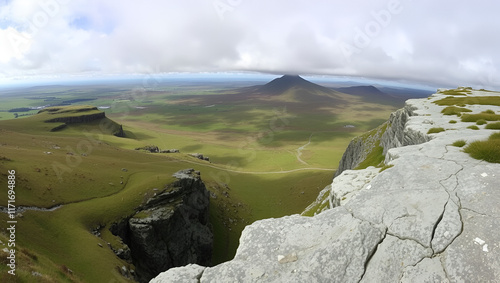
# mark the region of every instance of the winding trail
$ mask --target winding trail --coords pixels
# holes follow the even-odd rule
[[[304,145],[298,148],[297,151],[297,160],[302,163],[309,166],[309,164],[301,159],[302,151],[306,147],[311,143],[312,136],[314,135],[314,131],[310,136],[308,141],[309,142]]]
[[[213,165],[211,164],[207,164],[190,160],[177,160],[177,162],[181,162],[193,164],[225,171],[233,173],[242,174],[252,174],[256,175],[275,174],[284,174],[302,171],[334,171],[337,169],[318,168],[312,167],[292,169],[290,170],[275,171],[265,172],[247,171],[235,170]],[[69,204],[78,203],[95,199],[93,198],[87,199],[61,204],[48,208],[32,206],[16,206],[15,209],[16,213],[20,213],[31,210],[32,211],[51,212],[63,207],[64,205]],[[8,208],[0,205],[0,213],[9,213]],[[310,137],[308,143],[300,147],[297,151],[299,154],[299,150],[303,150],[310,142],[313,133]],[[128,178],[124,186],[125,187],[128,182]],[[113,195],[121,191],[118,191],[110,195]],[[299,160],[300,161],[299,155],[297,156]],[[308,164],[302,161],[303,164]],[[109,195],[104,197],[111,196]]]
[[[204,163],[187,160],[179,160],[179,162],[184,162],[203,166],[210,167],[216,169],[223,170],[229,172],[241,174],[257,174],[255,175],[264,174],[283,174],[295,172],[300,171],[314,170],[317,171],[334,171],[337,169],[318,168],[312,167],[304,168],[300,168],[282,171],[261,172],[249,171],[244,171],[229,169],[209,164],[204,164]]]

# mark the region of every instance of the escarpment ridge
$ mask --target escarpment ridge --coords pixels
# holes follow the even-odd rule
[[[125,137],[125,133],[122,126],[107,118],[104,112],[100,111],[97,107],[91,106],[60,106],[56,107],[50,107],[40,110],[37,114],[42,118],[45,123],[59,123],[58,125],[50,129],[51,133],[65,129],[70,124],[83,124],[87,123],[98,122],[102,130],[110,133],[118,137]]]
[[[496,282],[500,276],[500,194],[498,177],[500,165],[471,157],[466,151],[487,149],[474,141],[494,140],[500,133],[500,93],[460,88],[455,90],[440,90],[427,99],[409,99],[404,108],[392,114],[386,124],[360,139],[353,140],[342,160],[338,175],[322,194],[328,203],[312,217],[295,215],[258,221],[246,227],[242,234],[239,247],[233,260],[210,268],[194,265],[171,269],[155,278],[151,282],[393,282]],[[496,141],[489,144],[492,154],[498,150]]]

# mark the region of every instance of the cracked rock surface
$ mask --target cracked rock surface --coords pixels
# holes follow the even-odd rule
[[[473,159],[460,148],[450,145],[455,141],[464,140],[468,143],[477,140],[485,140],[493,133],[499,131],[485,129],[481,124],[478,131],[466,128],[474,123],[459,122],[451,125],[450,120],[461,120],[456,116],[446,116],[440,113],[444,107],[431,103],[447,96],[439,92],[427,99],[409,100],[404,108],[392,114],[386,131],[381,137],[381,144],[384,148],[385,164],[394,166],[381,172],[373,167],[357,171],[350,170],[350,164],[345,163],[341,166],[344,170],[331,185],[332,208],[324,211],[313,217],[304,217],[296,215],[258,221],[244,229],[235,258],[230,261],[198,272],[200,282],[500,282],[500,165]],[[489,109],[500,115],[500,106],[482,105],[467,105],[475,114]],[[472,91],[468,96],[499,96],[494,92]],[[168,271],[170,275],[187,274],[185,269],[176,268]],[[428,129],[442,126],[446,131],[428,135]],[[184,282],[180,281],[169,281],[164,273],[156,279],[167,280],[158,282]],[[362,148],[350,146],[351,150],[363,150]]]

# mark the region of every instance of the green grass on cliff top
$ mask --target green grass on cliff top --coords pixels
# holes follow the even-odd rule
[[[484,112],[476,114],[463,114],[461,117],[462,122],[476,122],[480,120],[491,121],[499,121],[500,119],[500,115],[493,113],[485,111]]]
[[[440,100],[435,101],[434,103],[441,106],[445,106],[462,105],[467,104],[472,105],[476,104],[481,105],[491,105],[500,106],[500,96],[468,96],[466,97],[447,97]]]
[[[486,129],[499,130],[500,130],[500,122],[493,122],[495,123],[490,123],[485,126]]]
[[[440,112],[443,113],[445,115],[461,115],[462,112],[471,112],[473,111],[466,108],[453,106],[449,106],[445,108]]]
[[[476,141],[471,143],[466,147],[464,148],[464,152],[468,153],[472,157],[476,159],[483,160],[492,163],[500,163],[500,133],[495,133],[490,136],[488,140],[484,141]]]
[[[464,140],[458,140],[456,141],[451,145],[457,147],[462,147],[466,145],[466,141]]]
[[[435,127],[430,129],[429,129],[427,133],[427,134],[431,134],[438,133],[445,131],[445,129],[441,127]]]

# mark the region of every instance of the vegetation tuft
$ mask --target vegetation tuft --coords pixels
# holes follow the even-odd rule
[[[475,130],[479,130],[479,129],[476,125],[472,125],[467,127],[469,129]]]
[[[465,108],[453,106],[449,106],[445,108],[441,111],[442,114],[447,115],[459,115],[463,112],[472,112],[472,110]]]
[[[482,119],[480,119],[476,121],[477,126],[478,125],[482,125],[487,124],[486,120]]]
[[[430,134],[439,133],[445,131],[445,129],[441,127],[436,127],[429,129],[430,130],[426,133],[428,134]]]
[[[488,140],[484,141],[476,141],[469,144],[463,151],[467,153],[472,157],[479,160],[483,160],[492,163],[500,163],[500,133],[495,133],[490,136]]]
[[[478,120],[493,121],[500,121],[500,115],[495,114],[491,114],[490,112],[485,111],[478,114],[465,114],[461,116],[462,123],[463,122],[477,122]]]
[[[451,124],[455,124],[458,122],[455,120],[450,120],[449,123]]]
[[[465,146],[466,142],[465,140],[458,140],[456,141],[451,145],[457,147],[461,147]]]
[[[500,130],[500,122],[493,122],[495,123],[491,123],[485,126],[486,129],[499,130]]]

